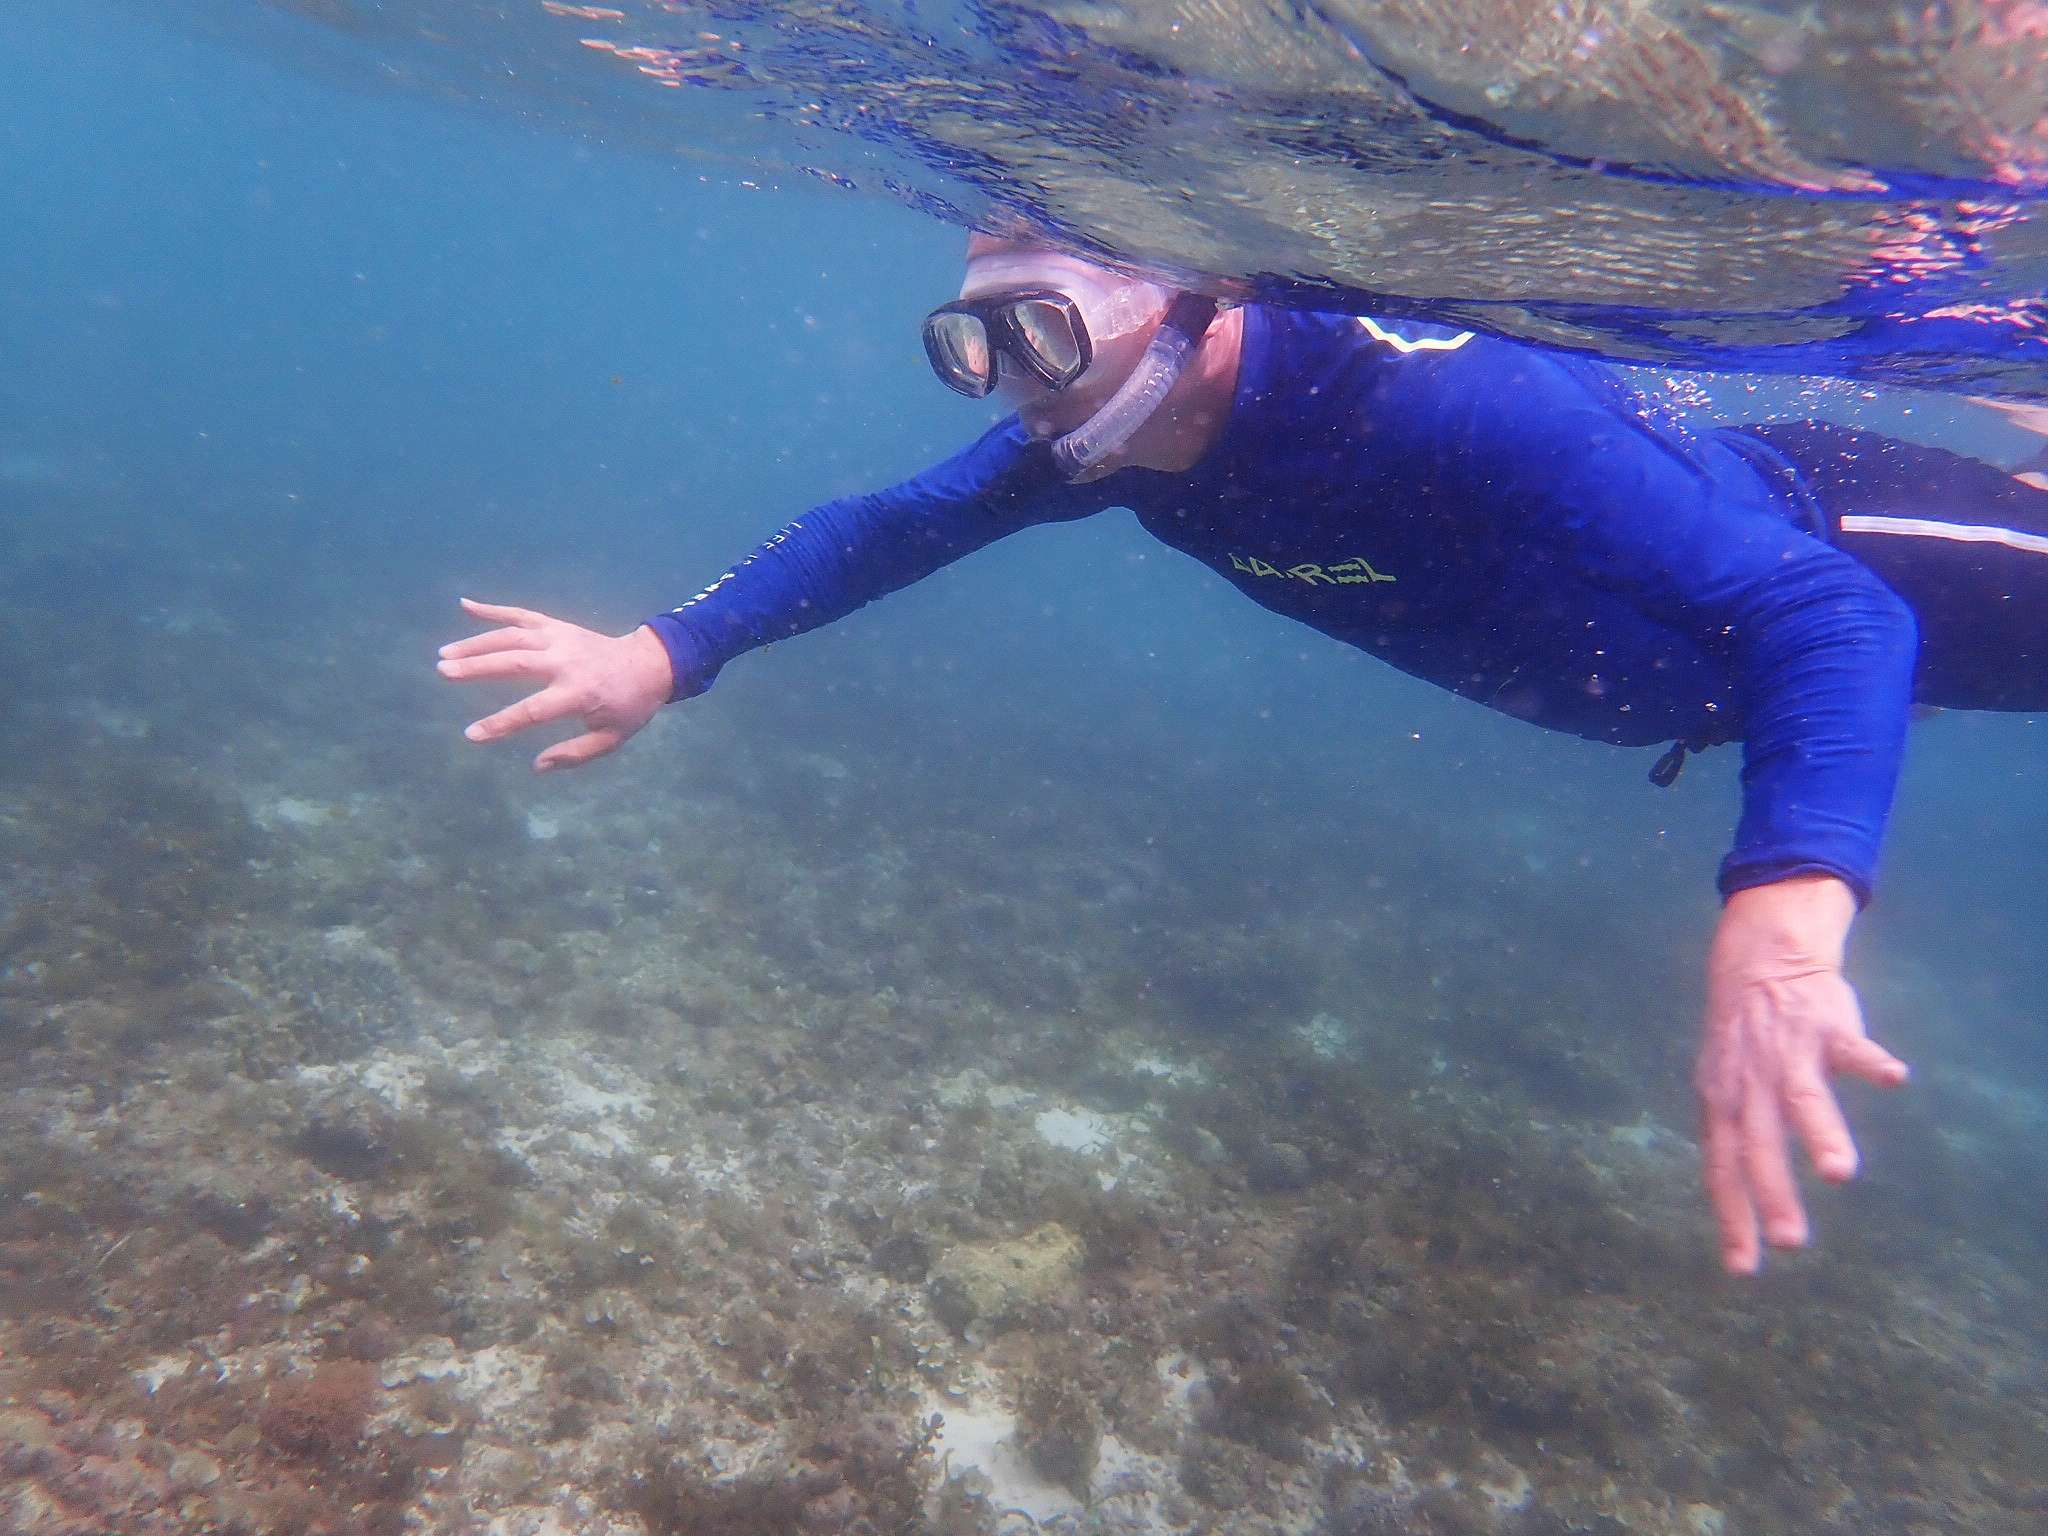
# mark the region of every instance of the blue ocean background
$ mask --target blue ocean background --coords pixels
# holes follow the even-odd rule
[[[899,479],[959,446],[992,418],[934,385],[914,341],[917,319],[956,287],[962,235],[904,211],[804,184],[755,190],[691,166],[412,98],[352,91],[176,32],[89,9],[58,27],[17,20],[6,92],[0,453],[17,507],[62,506],[87,557],[12,582],[49,601],[48,622],[94,613],[67,646],[111,704],[148,713],[133,648],[153,628],[206,611],[233,629],[256,616],[271,648],[213,718],[162,722],[229,752],[240,724],[347,677],[416,667],[418,692],[372,719],[336,700],[309,725],[329,740],[452,735],[474,703],[431,680],[430,645],[464,630],[456,595],[532,605],[614,631],[675,604],[806,505]],[[1366,826],[1442,849],[1447,881],[1531,882],[1530,860],[1689,934],[1712,914],[1708,877],[1732,809],[1727,761],[1700,762],[1672,793],[1649,792],[1639,756],[1536,733],[1468,707],[1241,604],[1115,516],[1017,539],[841,626],[750,659],[664,732],[714,714],[872,754],[876,797],[908,760],[988,803],[1088,795],[1087,771],[1144,776],[1176,812],[1160,834],[1257,863],[1264,840],[1316,829],[1351,850]],[[1868,945],[1971,959],[1944,973],[2024,1017],[2038,987],[2048,809],[2034,719],[1946,718],[1916,740]],[[1873,392],[1760,382],[1782,416],[1805,405],[1987,454],[2014,446],[1994,425],[1933,395],[1873,403]],[[685,793],[656,736],[599,770],[616,793]],[[562,781],[523,784],[517,748],[494,754],[510,792],[545,804]],[[1982,1029],[1986,1048],[2030,1050],[2039,1034],[2011,1021]],[[972,761],[946,765],[933,735],[989,743]],[[1190,771],[1214,812],[1192,825]],[[375,787],[432,796],[432,780]]]
[[[745,870],[765,837],[779,862],[736,896],[747,941],[823,991],[919,987],[919,955],[951,954],[951,983],[1054,1018],[1072,1003],[1055,950],[1066,922],[1080,951],[1128,964],[1131,1007],[1249,1058],[1318,1012],[1444,1020],[1438,1070],[1526,1091],[1533,1110],[1626,1127],[1642,1113],[1689,1133],[1686,1076],[1717,862],[1736,808],[1733,749],[1695,760],[1671,791],[1644,781],[1652,756],[1548,736],[1446,697],[1249,606],[1115,514],[1014,539],[837,626],[748,658],[613,759],[578,774],[535,779],[525,745],[474,748],[460,734],[488,701],[435,679],[434,647],[467,631],[458,596],[529,605],[615,633],[682,600],[808,504],[897,480],[954,449],[992,418],[935,384],[917,347],[917,320],[956,288],[961,232],[813,181],[748,185],[739,173],[396,91],[383,94],[91,6],[14,14],[0,66],[0,782],[76,778],[81,805],[111,828],[145,812],[108,788],[176,781],[433,819],[472,815],[446,901],[473,904],[498,872],[554,860],[558,906],[503,915],[525,935],[604,927],[574,872],[618,856],[609,808],[660,816],[705,794],[731,809],[637,859],[631,902],[658,915],[707,867]],[[1896,1100],[1850,1091],[1868,1177],[1818,1201],[1820,1236],[1907,1272],[1962,1233],[2039,1282],[2048,1106],[2048,763],[2039,719],[1947,716],[1918,726],[1877,903],[1858,926],[1853,961],[1873,1032],[1924,1071]],[[1950,401],[1795,382],[1706,380],[1722,408],[1817,409],[1991,455],[2014,442]],[[1518,1015],[1564,1018],[1610,1060],[1520,1054]],[[1214,925],[1255,939],[1211,970],[1152,941]],[[384,895],[359,869],[314,922],[373,926]],[[0,917],[17,917],[67,878],[53,862],[12,871]],[[881,879],[937,829],[974,859]],[[1164,878],[1105,904],[1089,867],[1106,858]],[[2036,1130],[1991,1151],[1970,1141],[1990,1124]],[[539,992],[530,1031],[573,1027]],[[971,898],[992,891],[1034,915],[1020,921]]]

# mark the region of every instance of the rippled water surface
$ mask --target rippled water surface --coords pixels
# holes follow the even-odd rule
[[[2048,13],[2027,0],[1975,0],[1932,8],[1848,0],[1740,5],[1684,0],[1331,0],[1135,0],[1129,4],[891,3],[887,0],[628,0],[588,5],[552,0],[194,0],[181,19],[368,84],[430,90],[588,135],[713,162],[735,177],[802,173],[981,226],[1022,222],[1213,287],[1329,307],[1417,308],[1511,335],[1642,360],[1866,377],[2014,395],[2048,395],[2048,239],[2036,214],[2048,179]]]

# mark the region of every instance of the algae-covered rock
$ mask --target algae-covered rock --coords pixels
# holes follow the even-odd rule
[[[998,1327],[1053,1300],[1070,1287],[1080,1272],[1085,1248],[1079,1236],[1057,1223],[1046,1223],[1016,1238],[955,1246],[945,1252],[933,1267],[928,1289],[936,1316],[958,1332],[974,1324]]]
[[[1083,1383],[1053,1371],[1034,1378],[1025,1387],[1018,1406],[1018,1443],[1034,1470],[1086,1502],[1099,1461],[1103,1427],[1103,1413]]]

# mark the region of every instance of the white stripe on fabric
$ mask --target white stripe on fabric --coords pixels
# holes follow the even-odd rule
[[[1838,522],[1842,533],[1870,533],[1935,538],[1959,542],[1992,543],[2027,552],[2048,554],[2048,535],[2029,533],[1996,526],[1954,523],[1928,519],[1874,515],[1844,515]]]
[[[787,541],[792,533],[801,531],[803,524],[799,521],[792,523],[776,533],[734,567],[723,573],[701,591],[669,612],[679,614],[685,609],[710,597],[769,550]]]
[[[1455,350],[1473,339],[1474,332],[1464,331],[1449,338],[1428,337],[1411,339],[1386,330],[1370,317],[1357,315],[1358,322],[1373,340],[1392,347],[1405,356],[1420,351],[1446,351]]]

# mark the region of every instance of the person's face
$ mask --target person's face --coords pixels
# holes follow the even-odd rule
[[[1065,389],[1055,392],[1005,358],[998,360],[996,395],[1016,409],[1027,430],[1038,438],[1054,438],[1077,428],[1093,417],[1130,375],[1152,337],[1165,308],[1167,295],[1161,290],[1046,247],[977,235],[970,237],[966,270],[959,297],[973,299],[1030,288],[1051,288],[1070,295],[1078,305],[1089,331],[1094,357],[1087,370]],[[1115,298],[1121,291],[1149,316],[1135,328],[1114,335]]]

